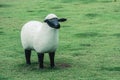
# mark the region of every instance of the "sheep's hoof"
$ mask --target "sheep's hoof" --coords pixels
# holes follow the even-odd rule
[[[39,69],[44,69],[44,67],[40,67]]]
[[[54,69],[55,68],[54,64],[52,67],[51,65],[51,69]]]
[[[31,65],[31,63],[26,63],[27,65]]]
[[[45,67],[43,66],[39,66],[39,69],[43,69]]]

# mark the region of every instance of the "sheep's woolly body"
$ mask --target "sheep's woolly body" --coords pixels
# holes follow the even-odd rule
[[[57,29],[56,29],[49,27],[47,23],[42,23],[38,21],[31,21],[27,23],[23,26],[21,33],[21,38],[22,44],[24,49],[29,49],[27,50],[31,49],[29,50],[34,49],[36,52],[40,53],[53,52],[57,49],[58,43],[58,34],[59,30]]]
[[[44,68],[43,61],[44,63],[44,53],[49,53],[50,60],[50,64],[51,68],[54,68],[55,66],[54,60],[55,54],[58,44],[58,38],[59,34],[60,24],[59,22],[63,22],[67,20],[66,18],[59,18],[54,14],[50,14],[46,16],[44,21],[43,23],[38,21],[31,21],[27,23],[22,27],[21,34],[21,39],[22,45],[24,49],[26,61],[26,63],[30,65],[31,63],[31,59],[30,61],[31,55],[31,50],[35,50],[38,54],[39,69],[40,68]]]

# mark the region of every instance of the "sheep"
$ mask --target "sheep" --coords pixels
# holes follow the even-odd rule
[[[24,25],[21,30],[21,42],[25,53],[26,63],[26,64],[30,65],[31,63],[30,59],[31,55],[31,51],[34,50],[37,52],[38,58],[39,68],[44,68],[43,62],[44,60],[44,53],[49,53],[50,60],[50,64],[51,68],[54,68],[55,66],[54,59],[56,50],[58,46],[59,34],[60,25],[59,22],[63,22],[67,20],[66,18],[60,18],[60,19],[54,14],[50,14],[46,16],[44,22],[36,21],[30,21],[25,24]]]

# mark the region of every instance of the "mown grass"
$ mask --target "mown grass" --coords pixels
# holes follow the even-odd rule
[[[120,1],[115,2],[112,0],[51,0],[11,0],[0,0],[0,80],[119,80],[120,78],[120,14]],[[55,60],[56,64],[56,68],[54,69],[50,69],[49,64],[49,58],[47,54],[45,54],[45,69],[38,69],[37,56],[37,55],[33,50],[32,59],[32,65],[30,66],[26,65],[25,62],[24,54],[23,49],[21,45],[20,38],[20,34],[21,28],[23,24],[30,20],[36,20],[43,21],[45,16],[50,13],[54,13],[60,17],[65,17],[69,20],[65,23],[61,23],[62,26],[60,30],[60,36],[59,47],[56,53],[56,57]]]

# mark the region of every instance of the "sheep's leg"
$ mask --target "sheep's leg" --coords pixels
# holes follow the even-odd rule
[[[38,53],[38,56],[39,68],[43,68],[44,66],[43,65],[44,57],[44,53]]]
[[[49,53],[50,60],[50,64],[51,68],[54,68],[55,64],[54,62],[55,52],[51,52],[53,53]]]
[[[25,50],[25,52],[26,64],[31,64],[30,58],[31,56],[31,50]]]

